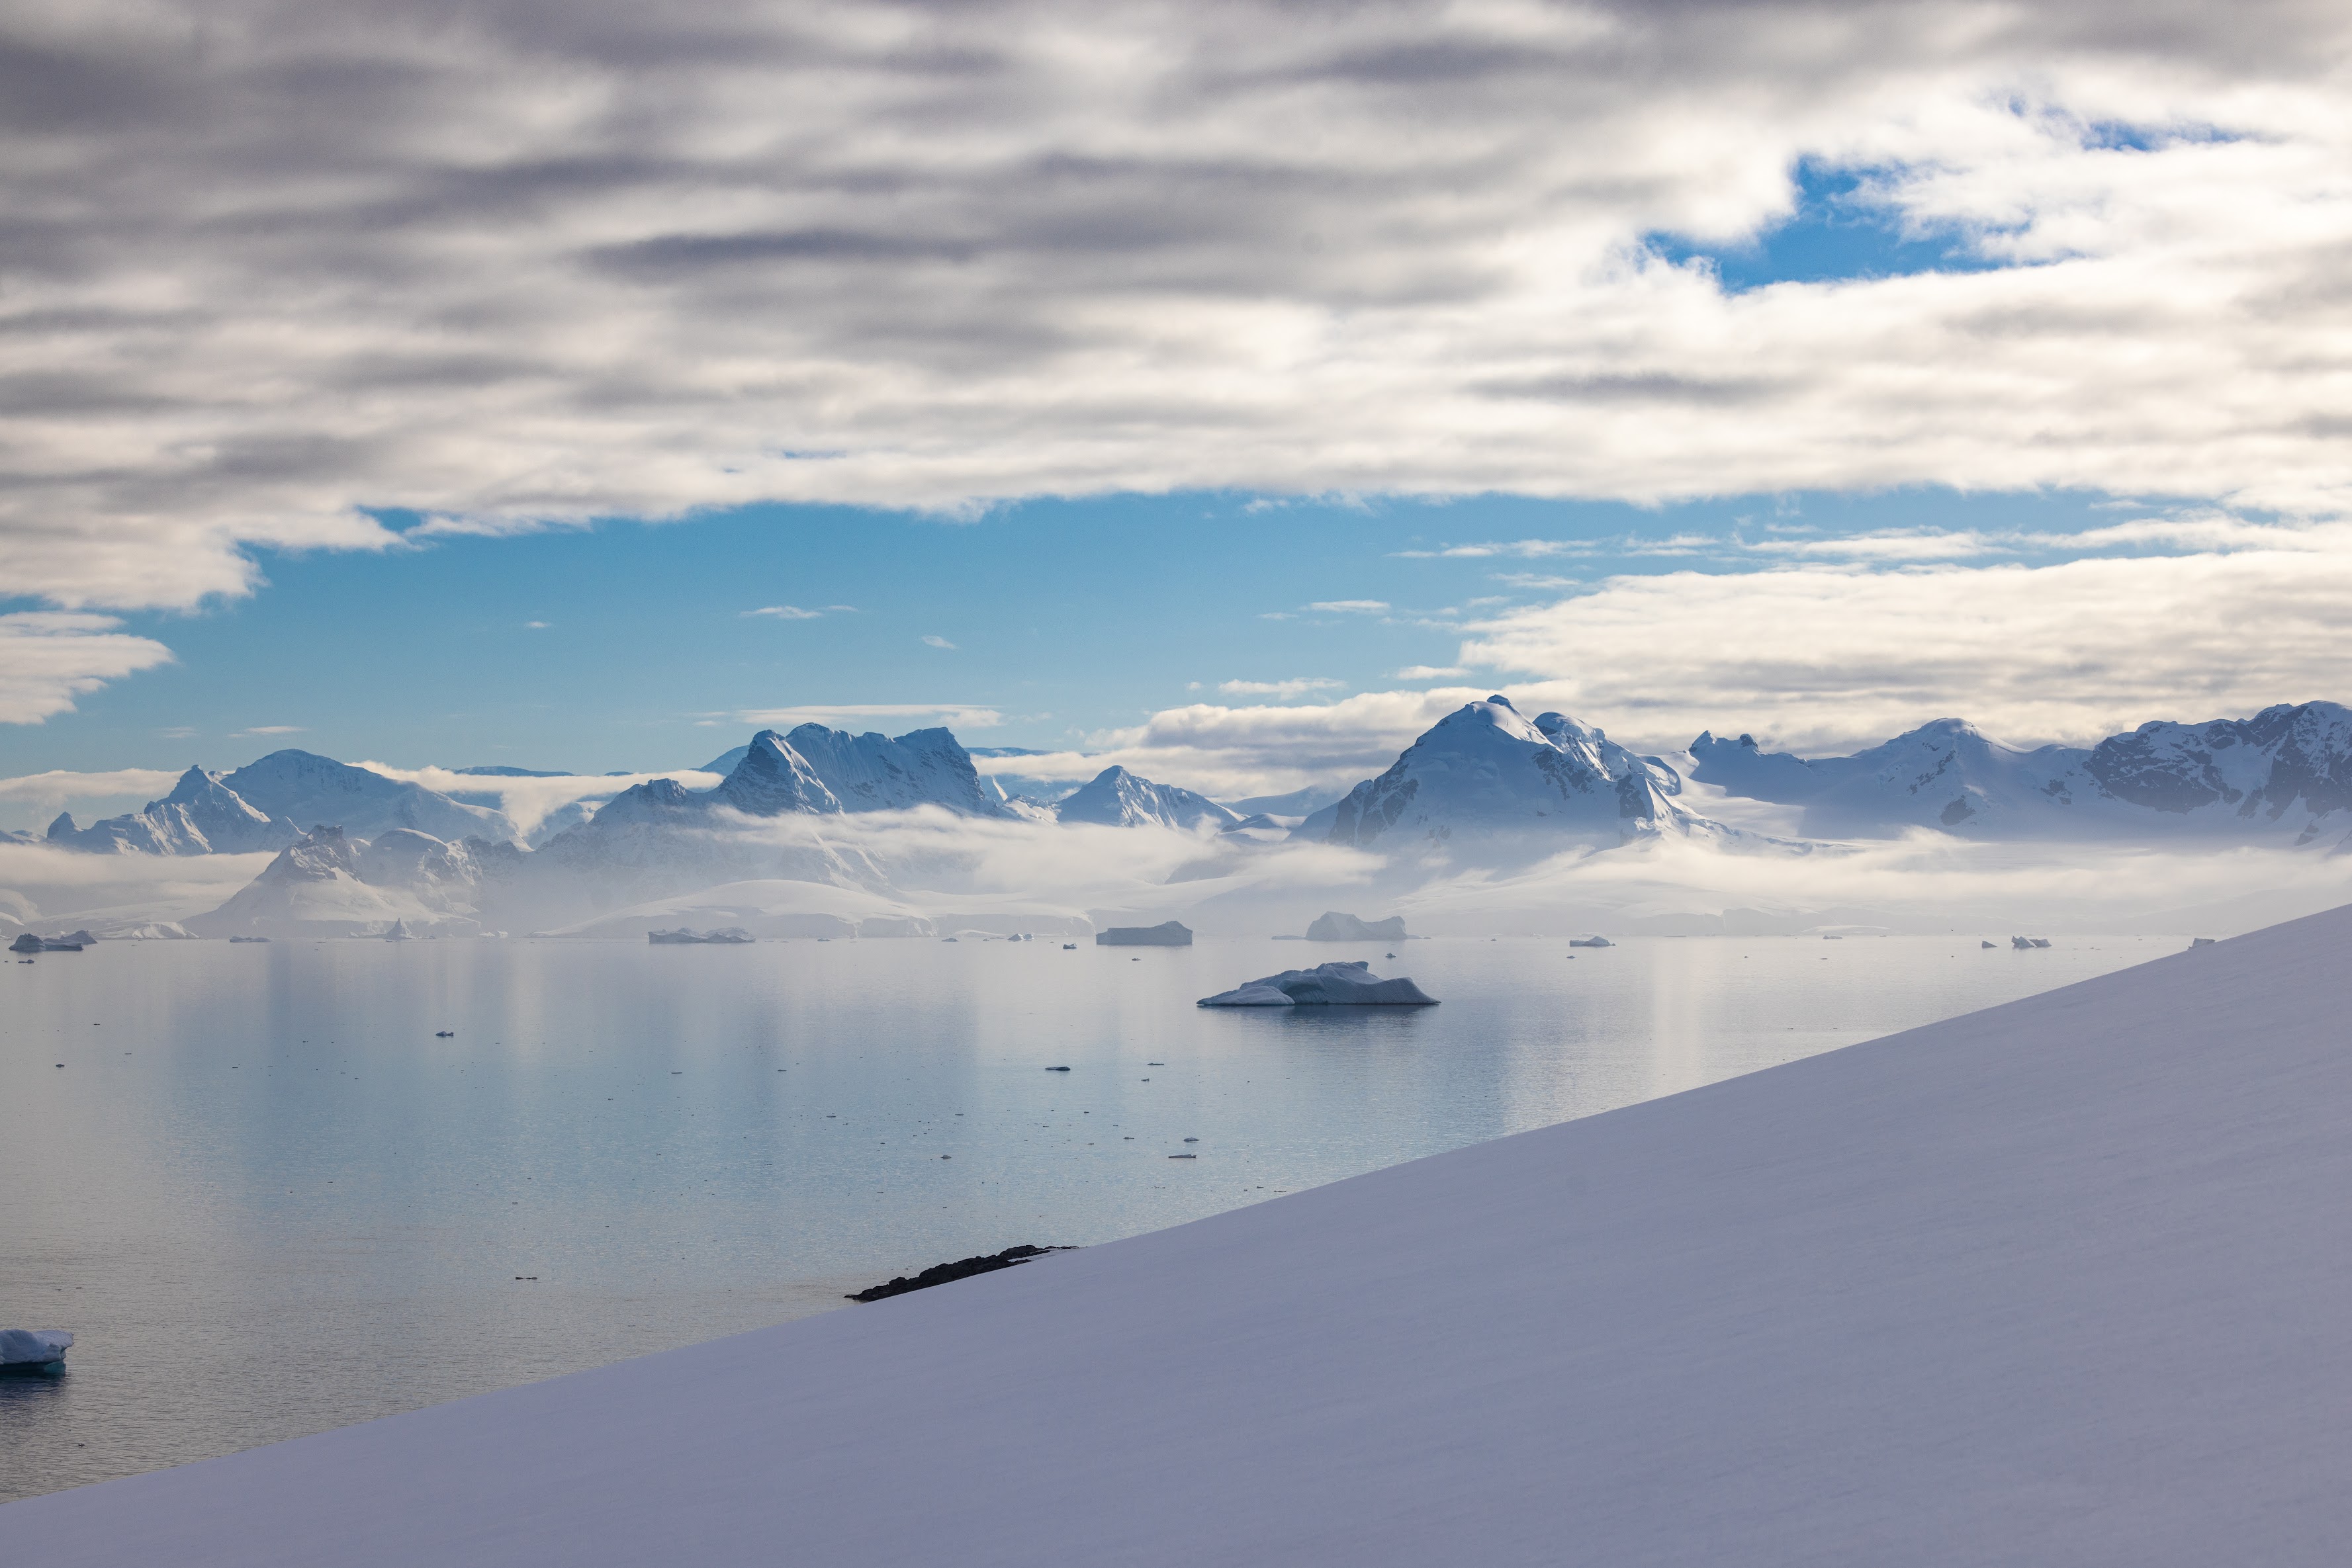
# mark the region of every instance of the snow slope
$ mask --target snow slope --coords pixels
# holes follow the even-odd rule
[[[1087,822],[1126,827],[1157,825],[1188,831],[1204,825],[1222,830],[1239,826],[1243,819],[1227,808],[1201,794],[1177,787],[1155,783],[1116,765],[1108,768],[1055,806],[1055,820],[1064,822]]]
[[[2252,718],[2190,724],[2154,721],[2087,749],[2057,746],[2023,749],[2003,746],[1960,719],[1940,719],[1853,756],[1807,759],[1762,750],[1748,735],[1727,740],[1704,733],[1691,745],[1692,779],[1733,797],[1801,807],[1801,831],[1828,837],[1871,835],[1921,826],[1978,838],[2127,838],[2157,841],[2184,835],[2310,840],[2352,831],[2352,711],[2329,702],[2268,707]]]
[[[1129,1568],[1461,1563],[1954,1568],[1997,1563],[2124,1568],[2337,1564],[2352,1541],[2352,1348],[2341,1314],[2352,1281],[2352,1054],[2343,1046],[2352,910],[2339,910],[2003,1007],[1695,1091],[898,1299],[183,1468],[0,1506],[11,1561],[42,1567],[348,1568],[1119,1563]]]

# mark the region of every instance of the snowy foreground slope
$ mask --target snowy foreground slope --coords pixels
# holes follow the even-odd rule
[[[922,1293],[173,1470],[0,1507],[11,1564],[2336,1564],[2352,1552],[2352,1343],[2341,1321],[2352,1277],[2352,1055],[2345,1027],[2352,910],[2337,911],[1905,1035]]]

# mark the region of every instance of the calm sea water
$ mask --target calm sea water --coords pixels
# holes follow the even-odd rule
[[[62,1377],[0,1377],[0,1500],[177,1463],[843,1306],[843,1292],[939,1261],[1021,1243],[1089,1244],[1176,1223],[1388,1165],[1687,1088],[2127,966],[2179,946],[2175,939],[2063,938],[2049,952],[1986,951],[1962,938],[1671,940],[1575,954],[1557,940],[1418,941],[1395,948],[1250,940],[1142,952],[1049,943],[795,942],[729,948],[576,942],[120,943],[0,969],[0,1326],[71,1328],[80,1338]],[[1281,967],[1360,956],[1444,998],[1439,1009],[1202,1011],[1193,999]]]

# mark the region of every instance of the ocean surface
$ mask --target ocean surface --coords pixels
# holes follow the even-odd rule
[[[1974,933],[1951,938],[1664,939],[1572,953],[1560,940],[1419,940],[1393,946],[1231,939],[1176,950],[911,940],[673,947],[585,941],[115,943],[0,969],[0,1327],[68,1328],[79,1337],[62,1376],[0,1376],[0,1500],[191,1460],[844,1306],[843,1293],[934,1263],[1023,1243],[1096,1245],[1421,1156],[1651,1098],[2065,984],[2177,949],[2178,938],[2060,937],[2044,951],[1982,950]],[[1200,1010],[1194,999],[1278,968],[1359,956],[1444,998],[1434,1009]]]

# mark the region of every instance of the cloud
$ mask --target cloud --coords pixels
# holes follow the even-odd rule
[[[1796,567],[1759,571],[1612,577],[1584,596],[1506,612],[1471,627],[1459,659],[1524,681],[1506,688],[1654,745],[1683,745],[1701,728],[1768,734],[1780,744],[1823,750],[1869,744],[1935,716],[1965,716],[2008,740],[2085,742],[2148,720],[2243,716],[2275,702],[2352,697],[2342,653],[2343,627],[2352,623],[2352,547],[2330,551],[2251,549],[2224,554],[2083,559],[2047,566]]]
[[[824,612],[786,604],[759,608],[740,612],[743,618],[766,617],[790,621],[808,620],[821,618]]]
[[[305,727],[283,725],[252,727],[234,733],[234,737],[277,737],[304,733]]]
[[[951,651],[957,649],[957,644],[943,637],[934,634],[926,634],[919,640],[925,644],[933,648]]]
[[[524,629],[534,630],[549,629],[551,622],[534,620],[524,622]]]
[[[156,641],[118,632],[119,620],[80,612],[20,612],[0,615],[0,723],[32,724],[73,709],[75,697],[96,690],[109,681],[172,662],[171,651]]]
[[[1315,692],[1339,688],[1347,684],[1335,679],[1316,677],[1265,682],[1230,680],[1220,684],[1217,690],[1230,695],[1271,695],[1280,697],[1292,697]]]
[[[0,779],[0,800],[28,803],[51,808],[82,800],[152,800],[169,792],[180,775],[170,769],[127,768],[96,772],[56,770]]]
[[[1396,671],[1392,678],[1412,681],[1456,678],[1468,674],[1470,671],[1461,666],[1412,665]]]
[[[1388,602],[1375,600],[1342,600],[1310,603],[1304,608],[1308,612],[1330,613],[1385,614],[1391,607]]]
[[[390,778],[411,782],[476,803],[494,801],[523,834],[530,834],[550,813],[576,801],[601,802],[639,784],[657,779],[670,779],[691,789],[711,789],[723,781],[723,776],[686,768],[611,775],[520,777],[467,774],[438,766],[408,768],[370,760],[354,764]]]
[[[677,0],[653,20],[612,8],[485,0],[423,27],[407,10],[330,0],[44,4],[0,24],[42,93],[0,135],[0,211],[11,214],[0,526],[13,591],[65,608],[188,606],[256,588],[257,549],[356,549],[779,500],[900,507],[967,516],[1002,497],[1196,488],[1272,496],[1504,493],[1633,499],[1916,485],[2178,496],[2323,516],[2347,505],[2347,411],[2328,343],[2352,325],[2341,257],[2352,244],[2350,12],[2292,0],[2167,10],[1923,0],[1846,9],[1773,3],[1108,6],[1012,0],[967,6]],[[1789,216],[1799,160],[1858,172],[1890,222],[1942,235],[1972,268],[1725,291],[1706,263],[1669,264],[1653,235],[1727,246]]]

